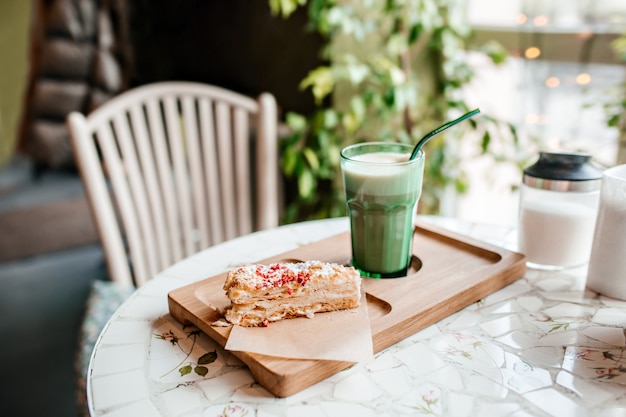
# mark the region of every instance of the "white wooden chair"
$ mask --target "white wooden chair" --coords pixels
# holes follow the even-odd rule
[[[254,231],[277,226],[279,217],[277,127],[277,113],[275,98],[269,93],[261,94],[257,100],[219,87],[191,82],[163,82],[134,88],[107,102],[87,116],[74,112],[68,116],[67,121],[74,153],[101,242],[111,280],[121,284],[140,286],[159,272],[177,261],[211,245]]]
[[[188,82],[162,82],[133,89],[107,102],[86,117],[79,113],[71,113],[67,119],[73,151],[100,239],[111,283],[95,281],[87,302],[76,358],[78,409],[87,416],[85,376],[95,341],[110,316],[135,288],[177,261],[213,244],[248,233],[277,226],[279,217],[279,190],[276,101],[270,93],[261,94],[257,100],[214,86]]]

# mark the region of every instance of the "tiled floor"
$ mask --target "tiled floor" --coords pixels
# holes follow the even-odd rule
[[[44,254],[0,264],[0,332],[3,336],[3,341],[0,345],[0,366],[5,376],[0,393],[0,415],[17,417],[44,416],[77,416],[73,362],[77,344],[78,331],[91,282],[95,279],[107,279],[101,251],[97,243],[58,252]],[[0,213],[44,203],[52,200],[73,197],[82,192],[79,178],[68,174],[60,175],[45,175],[34,182],[28,164],[22,162],[0,168]]]

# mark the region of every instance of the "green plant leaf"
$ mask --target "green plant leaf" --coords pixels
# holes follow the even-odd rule
[[[482,44],[479,50],[485,53],[491,60],[494,64],[498,65],[503,63],[507,61],[508,56],[508,52],[504,46],[500,43],[496,41],[492,40]]]
[[[363,119],[365,117],[366,111],[366,106],[363,97],[355,95],[355,96],[351,98],[350,103],[350,108],[359,121]]]
[[[269,3],[272,14],[275,15],[281,14],[283,18],[287,18],[300,6],[305,4],[307,0],[269,0]]]
[[[303,115],[296,113],[292,112],[288,112],[285,117],[286,124],[292,129],[297,132],[300,132],[306,129],[307,125],[307,119]]]
[[[201,356],[198,360],[198,364],[203,365],[214,363],[217,358],[217,353],[218,352],[214,351],[213,352],[209,352]]]
[[[408,50],[408,44],[407,40],[403,34],[397,34],[392,36],[388,39],[386,47],[388,52],[391,56],[400,56]]]
[[[329,109],[323,112],[323,127],[326,129],[333,129],[339,122],[339,117],[337,112],[331,109]]]
[[[466,178],[458,178],[454,181],[455,189],[456,191],[461,194],[465,193],[468,191],[469,185]]]
[[[331,144],[333,145],[328,145],[328,162],[330,166],[335,167],[339,166],[339,164],[341,160],[341,155],[340,157],[341,150],[338,145]]]
[[[358,128],[360,124],[359,120],[355,115],[354,113],[347,113],[343,115],[342,120],[342,124],[348,134],[351,134],[355,132]]]
[[[418,22],[418,23],[412,25],[409,32],[408,42],[411,44],[415,43],[421,36],[423,32],[423,27],[422,23]]]
[[[190,374],[192,371],[192,367],[191,365],[187,365],[180,368],[179,367],[179,372],[181,376],[184,376]]]
[[[208,368],[204,366],[197,366],[194,368],[194,372],[199,375],[204,377],[205,376],[206,376],[208,372]]]
[[[310,71],[306,77],[301,82],[299,86],[302,91],[310,87],[314,96],[316,104],[320,105],[325,97],[332,92],[335,84],[331,68],[322,66]]]
[[[357,85],[363,82],[367,78],[370,73],[369,67],[360,63],[353,59],[352,59],[350,63],[345,67],[345,71],[348,79],[353,85]]]
[[[284,150],[281,158],[282,168],[284,173],[287,177],[291,177],[294,175],[298,161],[299,155],[298,157],[297,149],[293,147],[289,147]]]
[[[481,151],[484,153],[486,153],[488,149],[491,142],[491,135],[489,131],[485,131],[482,138],[481,145]]]
[[[319,160],[317,155],[312,149],[307,147],[302,150],[302,152],[313,172],[318,171],[320,166]]]
[[[300,197],[307,200],[312,197],[315,189],[316,180],[313,174],[310,170],[303,169],[298,177],[298,181],[299,193]]]

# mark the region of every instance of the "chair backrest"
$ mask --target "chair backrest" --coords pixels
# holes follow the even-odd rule
[[[214,86],[188,82],[162,82],[139,87],[124,93],[107,102],[86,117],[79,113],[71,113],[67,119],[73,151],[100,238],[111,280],[140,286],[153,276],[179,260],[216,243],[255,231],[277,226],[279,217],[277,127],[277,111],[274,96],[265,92],[257,100]]]

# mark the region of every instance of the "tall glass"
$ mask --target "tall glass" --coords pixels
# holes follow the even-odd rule
[[[352,263],[363,276],[378,278],[389,278],[405,276],[410,263],[413,232],[413,218],[421,192],[424,166],[424,154],[421,150],[417,157],[409,161],[413,146],[395,143],[369,142],[348,146],[341,151],[341,165],[348,212],[351,226]]]

